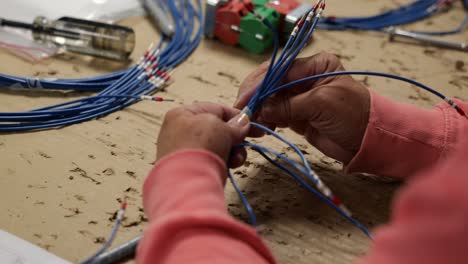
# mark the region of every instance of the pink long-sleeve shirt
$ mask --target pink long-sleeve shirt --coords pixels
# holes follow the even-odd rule
[[[346,168],[346,172],[364,172],[395,177],[409,181],[395,199],[391,221],[374,232],[375,240],[372,248],[368,255],[356,262],[360,264],[430,263],[468,263],[468,119],[462,117],[447,105],[441,104],[433,110],[427,110],[408,105],[396,103],[371,92],[371,111],[369,123],[360,151]],[[144,207],[150,219],[150,223],[138,248],[137,259],[139,264],[154,263],[174,264],[183,263],[215,263],[219,264],[244,263],[276,263],[274,257],[253,228],[237,221],[228,215],[223,190],[226,178],[226,164],[214,154],[200,150],[184,150],[161,159],[150,173],[144,185]],[[467,111],[468,105],[459,102]]]

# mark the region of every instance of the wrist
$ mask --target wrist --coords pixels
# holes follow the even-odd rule
[[[197,193],[211,193],[220,199],[214,199],[219,202],[209,204],[216,210],[225,210],[223,201],[224,193],[224,187],[227,176],[225,163],[216,155],[206,150],[194,149],[184,149],[165,156],[158,161],[146,179],[143,188],[144,206],[147,213],[150,218],[166,214],[174,210],[194,210],[199,207],[206,207],[206,201],[197,199],[185,199]]]
[[[226,162],[219,155],[212,151],[208,149],[199,147],[186,147],[182,148],[179,148],[169,152],[169,153],[164,155],[157,159],[154,167],[160,166],[164,166],[169,163],[176,162],[180,162],[180,159],[198,160],[200,159],[204,162],[215,163],[217,167],[226,168]]]
[[[443,109],[428,110],[414,106],[395,102],[379,95],[371,91],[371,104],[369,121],[360,150],[348,165],[345,171],[352,172],[362,172],[392,177],[403,178],[414,175],[421,170],[431,166],[438,161],[441,156],[443,150],[449,136],[447,127],[446,116]]]
[[[194,140],[190,142],[184,142],[174,143],[167,146],[161,147],[163,148],[158,148],[157,155],[157,161],[165,159],[175,154],[188,151],[191,152],[206,152],[211,154],[226,162],[228,155],[229,150],[227,147],[225,151],[217,148],[210,142],[209,146],[204,146],[204,143]]]

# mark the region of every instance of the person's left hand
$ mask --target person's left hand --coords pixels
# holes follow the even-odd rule
[[[250,123],[248,119],[244,118],[240,120],[240,110],[212,103],[199,103],[188,106],[177,108],[172,110],[167,113],[159,135],[157,147],[157,158],[158,160],[167,155],[183,149],[202,149],[210,151],[217,155],[224,160],[228,161],[229,155],[233,146],[242,142],[249,132],[250,127]],[[230,167],[238,167],[244,163],[246,156],[245,150],[236,151],[230,162]]]

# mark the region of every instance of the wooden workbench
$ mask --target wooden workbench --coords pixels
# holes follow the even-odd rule
[[[127,217],[114,245],[124,242],[140,234],[147,225],[141,203],[141,186],[155,159],[155,141],[165,112],[173,107],[195,101],[210,101],[227,104],[233,104],[240,83],[246,75],[269,56],[252,56],[239,48],[229,47],[215,41],[204,41],[198,49],[175,73],[175,83],[170,86],[163,96],[176,99],[176,103],[141,102],[124,110],[97,120],[56,130],[16,134],[0,134],[0,228],[12,233],[75,263],[93,253],[108,235],[112,225],[111,217],[118,208],[118,200],[127,195],[129,203]],[[252,153],[249,167],[240,168],[239,181],[257,212],[263,235],[281,263],[349,263],[369,250],[370,242],[362,233],[324,204],[301,188],[297,184]],[[417,79],[448,95],[468,100],[468,70],[466,53],[398,43],[389,43],[384,35],[361,32],[340,32],[318,31],[313,44],[304,50],[302,57],[323,51],[339,54],[347,69],[389,72]],[[301,146],[317,171],[344,201],[358,219],[372,229],[388,220],[391,200],[399,184],[377,181],[366,177],[345,175],[340,172],[341,165],[319,153],[291,132],[284,130],[285,135]],[[0,72],[15,75],[49,77],[85,77],[113,71],[127,66],[74,55],[61,55],[40,64],[31,65],[5,52],[0,52]],[[1,89],[0,94],[0,111],[25,110],[78,98],[84,94],[37,91],[31,92]],[[431,108],[438,100],[405,84],[381,79],[360,77],[362,81],[378,92],[399,101]],[[409,1],[329,0],[327,14],[346,15],[369,15]],[[134,58],[138,57],[157,34],[145,18],[133,18],[124,22],[137,30],[138,42]],[[464,14],[459,4],[455,10],[410,27],[416,29],[422,29],[429,25],[436,29],[447,29],[459,24]],[[227,185],[226,194],[230,212],[241,219],[247,218],[232,187]],[[263,138],[260,142],[281,151],[285,148],[269,138]],[[468,34],[448,37],[460,41],[468,41]]]

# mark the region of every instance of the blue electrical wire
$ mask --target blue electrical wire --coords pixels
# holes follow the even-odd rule
[[[318,27],[322,29],[335,30],[339,30],[356,29],[361,30],[382,31],[386,28],[399,25],[415,22],[429,17],[439,12],[443,6],[439,0],[417,0],[417,1],[383,13],[378,15],[363,17],[357,17],[339,18],[329,17],[320,21]]]
[[[375,76],[382,77],[399,80],[405,82],[409,83],[425,90],[435,95],[443,100],[447,100],[447,97],[441,93],[421,83],[414,80],[399,76],[391,74],[375,72],[359,71],[341,71],[337,72],[333,72],[316,75],[297,80],[278,87],[270,90],[260,97],[260,102],[262,102],[272,95],[283,90],[305,82],[313,81],[318,79],[336,76],[345,75],[358,75]]]
[[[141,96],[150,95],[161,89],[161,83],[155,85],[147,80],[144,76],[146,69],[138,65],[150,65],[147,57],[143,62],[128,69],[96,77],[80,79],[63,79],[55,80],[24,78],[0,74],[0,87],[20,86],[26,89],[42,89],[69,90],[93,92],[99,92],[95,95],[90,97],[40,108],[21,113],[0,113],[0,132],[14,132],[56,128],[70,125],[102,117],[106,115],[124,108],[141,100]],[[156,47],[148,56],[157,57],[158,68],[165,72],[170,71],[185,60],[197,47],[202,39],[203,33],[201,26],[204,20],[201,0],[178,0],[174,1],[168,0],[162,0],[161,4],[171,16],[175,27],[175,34],[171,39],[162,36]],[[157,50],[161,51],[157,55]]]
[[[231,172],[228,169],[228,176],[234,188],[241,200],[248,214],[252,226],[256,227],[257,226],[257,222],[254,211],[253,210],[250,204],[238,185]]]
[[[306,19],[295,37],[291,37],[288,41],[289,45],[287,44],[285,49],[284,49],[276,62],[272,60],[268,71],[264,79],[252,97],[248,105],[249,111],[254,112],[256,111],[259,104],[259,100],[262,94],[266,93],[271,87],[275,87],[284,77],[287,71],[294,61],[297,56],[305,46],[316,28],[319,21],[319,17],[314,17],[312,24]],[[275,33],[273,38],[278,39],[278,35]],[[316,16],[316,11],[311,11]],[[276,54],[272,55],[276,58]]]
[[[336,206],[333,202],[320,192],[316,190],[297,174],[288,168],[274,160],[267,155],[270,154],[283,161],[299,171],[305,176],[309,175],[307,171],[303,166],[283,155],[274,151],[268,149],[259,145],[250,143],[245,141],[242,145],[244,147],[248,147],[257,152],[268,161],[277,167],[293,177],[296,181],[308,191],[320,199],[325,202],[354,225],[360,229],[367,236],[372,239],[372,236],[370,232],[365,226],[342,210],[340,207]],[[251,207],[246,200],[247,204],[243,203],[245,207]],[[255,125],[259,124],[251,123]]]
[[[465,28],[468,24],[468,14],[467,14],[461,24],[456,28],[452,30],[442,31],[410,31],[410,32],[423,35],[440,36],[455,34],[461,33]]]
[[[365,17],[355,17],[341,18],[329,17],[321,20],[318,26],[319,29],[336,30],[345,30],[352,29],[374,31],[385,32],[385,28],[394,27],[400,25],[412,23],[432,16],[438,13],[443,9],[445,4],[438,0],[419,0],[409,4],[383,13],[378,15]],[[440,31],[410,31],[410,32],[424,35],[441,36],[461,33],[468,24],[468,14],[458,27],[452,30]]]
[[[123,214],[125,210],[125,206],[121,207],[117,214],[115,223],[112,229],[111,233],[109,237],[100,249],[94,254],[85,260],[80,262],[80,264],[93,264],[95,259],[106,251],[111,245],[115,239],[118,230],[123,218]]]
[[[299,149],[299,148],[287,140],[277,133],[269,129],[262,125],[253,122],[250,124],[254,127],[262,130],[268,134],[273,136],[294,149],[299,156],[302,162],[302,165],[277,152],[268,149],[259,145],[253,144],[249,142],[245,142],[237,147],[248,147],[262,155],[265,159],[291,176],[297,181],[307,190],[319,198],[324,201],[353,224],[361,230],[368,236],[372,238],[371,234],[367,228],[345,212],[327,197],[312,187],[298,175],[291,170],[270,158],[268,154],[272,155],[288,164],[300,172],[309,180],[315,183],[317,183],[315,179],[310,176],[315,172],[313,172],[304,155]],[[253,226],[258,225],[252,208],[245,196],[239,188],[230,171],[228,171],[228,175],[246,210]]]
[[[294,30],[292,35],[289,39],[284,50],[276,61],[277,49],[275,49],[272,57],[271,62],[264,79],[252,97],[244,111],[250,118],[253,114],[267,97],[272,94],[271,92],[282,80],[297,56],[305,46],[313,33],[319,21],[321,13],[324,7],[324,0],[319,0],[314,8],[308,13],[307,18],[302,18],[300,24]],[[249,147],[263,156],[265,159],[290,175],[310,192],[317,196],[335,209],[339,213],[364,232],[367,236],[372,237],[369,231],[360,223],[345,212],[345,208],[330,199],[336,196],[329,194],[325,195],[311,187],[308,183],[293,171],[267,156],[272,155],[288,164],[299,171],[310,181],[323,190],[325,190],[323,185],[317,176],[315,176],[305,156],[299,148],[278,134],[264,126],[255,123],[251,123],[252,127],[258,128],[275,137],[293,149],[299,155],[302,165],[276,152],[267,149],[261,146],[245,142],[237,147]],[[232,174],[228,172],[229,177],[246,209],[252,223],[257,223],[251,206],[233,178]],[[278,37],[273,30],[276,41]]]
[[[251,125],[256,128],[260,129],[269,134],[273,136],[284,143],[290,147],[297,153],[304,165],[306,170],[305,172],[305,176],[311,181],[317,184],[317,180],[310,176],[314,173],[307,161],[306,157],[298,147],[287,140],[280,135],[266,127],[260,124],[259,124],[252,122]]]
[[[284,77],[298,55],[305,46],[315,30],[320,23],[320,17],[316,7],[323,2],[319,0],[314,8],[307,15],[313,17],[312,24],[302,18],[295,30],[293,34],[288,40],[280,56],[276,59],[278,50],[275,49],[268,69],[264,79],[256,90],[243,112],[250,117],[254,114],[266,99],[276,93],[302,83],[328,77],[344,75],[367,75],[383,77],[399,80],[409,83],[425,90],[433,94],[446,101],[456,109],[458,110],[456,105],[444,95],[437,91],[425,85],[413,80],[403,77],[390,74],[374,72],[354,71],[347,71],[327,73],[309,77],[298,80],[279,86]],[[317,196],[333,208],[372,239],[372,235],[366,227],[353,218],[328,197],[312,187],[295,172],[269,157],[271,155],[286,163],[300,172],[310,181],[317,185],[318,178],[313,178],[313,172],[304,155],[299,148],[273,131],[261,125],[255,123],[251,123],[253,127],[260,129],[268,134],[272,135],[292,148],[300,157],[302,165],[278,153],[261,146],[245,142],[238,147],[248,147],[262,155],[265,159],[291,176],[310,192]],[[402,23],[420,17],[426,16],[439,10],[433,6],[439,1],[417,1],[412,4],[403,8],[385,13],[378,16],[366,19],[368,23],[374,22],[378,21],[377,26],[383,27],[389,23]],[[229,176],[247,211],[252,223],[257,223],[252,208],[243,194],[238,187],[232,175],[229,172]],[[360,23],[361,28],[364,27],[363,19],[353,18],[346,21],[348,26],[352,23],[354,28]],[[389,19],[389,18],[395,15],[401,16],[398,21]],[[380,30],[376,27],[372,28],[368,25],[365,26],[369,30]],[[419,11],[409,16],[410,11]],[[279,37],[274,33],[275,40]]]

